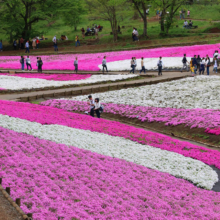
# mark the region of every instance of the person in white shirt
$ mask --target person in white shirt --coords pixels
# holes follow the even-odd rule
[[[205,59],[203,56],[201,63],[200,64],[199,75],[203,74],[201,75],[203,75],[205,70],[205,66],[206,64]]]
[[[94,117],[94,115],[95,103],[92,97],[92,95],[90,95],[88,96],[89,100],[88,104],[90,105],[90,116]]]
[[[149,9],[150,11],[149,7],[147,10],[146,8],[146,14],[149,15]]]
[[[95,102],[94,107],[95,105],[94,111],[96,112],[97,118],[100,118],[100,111],[101,105],[99,101],[99,98],[95,98]]]
[[[29,50],[29,42],[28,39],[25,45],[26,50],[25,53],[29,52],[27,53],[31,52]]]
[[[56,43],[57,39],[56,38],[56,34],[53,39],[53,42]]]
[[[185,28],[188,27],[188,22],[185,20],[183,27]]]
[[[217,50],[216,50],[213,56],[214,59],[216,57],[218,60],[219,54]]]
[[[158,74],[159,76],[162,75],[162,68],[163,66],[162,57],[159,57],[159,59],[157,63],[158,69]]]
[[[31,62],[29,56],[27,56],[26,61],[27,70],[29,70],[29,66],[31,71],[32,69],[33,71],[31,64]]]
[[[218,59],[215,57],[213,60],[214,65],[213,72],[215,72],[217,74],[218,63]]]
[[[142,69],[140,71],[140,75],[143,70],[145,74],[146,72],[146,70],[144,64],[144,57],[142,57],[141,60],[141,65]]]

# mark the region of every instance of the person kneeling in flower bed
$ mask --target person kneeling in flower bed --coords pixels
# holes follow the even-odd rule
[[[97,117],[100,118],[100,113],[104,112],[103,111],[103,106],[100,104],[99,99],[100,98],[95,98],[95,103],[91,95],[90,95],[88,96],[89,100],[88,104],[90,105],[90,114],[93,118],[94,116],[94,112],[96,112]]]

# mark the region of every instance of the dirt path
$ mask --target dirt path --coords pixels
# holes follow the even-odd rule
[[[0,220],[23,220],[23,218],[4,196],[0,190]]]
[[[51,97],[66,96],[83,94],[89,94],[95,92],[102,92],[112,90],[117,90],[121,88],[126,88],[144,85],[151,84],[153,84],[166,81],[170,81],[175,79],[179,79],[190,76],[189,72],[167,72],[162,75],[163,76],[157,77],[146,77],[143,79],[134,80],[121,82],[109,83],[111,84],[106,83],[94,85],[87,85],[79,87],[70,86],[69,88],[53,89],[42,91],[26,91],[18,93],[18,92],[10,94],[1,94],[0,96],[0,100],[17,100],[23,98],[22,101],[26,101],[30,100],[30,98],[33,100],[38,99],[42,97]],[[153,73],[156,74],[158,73]]]

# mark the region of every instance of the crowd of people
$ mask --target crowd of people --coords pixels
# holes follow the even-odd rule
[[[192,57],[189,63],[186,57],[186,54],[184,54],[184,56],[182,60],[183,66],[183,67],[181,70],[182,73],[183,69],[186,69],[186,71],[189,71],[189,66],[190,68],[190,70],[193,75],[198,73],[199,71],[199,75],[204,75],[205,72],[205,70],[208,76],[210,73],[210,66],[212,65],[211,62],[210,58],[207,54],[206,57],[201,58],[199,54],[198,56],[194,55],[193,59]],[[216,50],[213,55],[213,72],[216,73],[217,73],[217,69],[219,65],[219,61],[218,60],[219,54],[217,50]]]
[[[26,59],[24,56],[21,56],[20,61],[21,66],[21,70],[24,71],[25,65],[26,62],[27,71],[30,71],[34,70],[32,67],[30,58],[29,57],[28,55]],[[41,58],[42,57],[37,57],[37,60],[36,65],[39,73],[42,73],[42,70],[43,62]],[[29,69],[30,67],[30,70]]]

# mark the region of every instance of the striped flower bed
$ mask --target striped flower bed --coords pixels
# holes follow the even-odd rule
[[[143,122],[145,121],[150,122],[160,122],[166,125],[176,126],[182,124],[191,128],[203,128],[208,133],[219,135],[220,133],[220,103],[220,97],[218,94],[220,82],[220,76],[198,76],[195,78],[188,78],[152,85],[106,92],[93,94],[94,98],[98,97],[105,107],[105,113],[117,114],[129,118],[136,118]],[[49,100],[40,104],[44,105],[51,106],[71,111],[88,111],[88,103],[87,105],[88,97],[86,95],[69,98],[64,98],[57,100]]]
[[[46,218],[51,219],[62,217],[69,220],[76,219],[137,219],[150,218],[167,219],[181,218],[218,219],[220,215],[220,194],[215,192],[199,188],[197,186],[209,189],[218,181],[216,172],[205,164],[214,165],[219,168],[220,152],[176,140],[162,135],[119,123],[68,112],[64,110],[51,107],[8,101],[0,101],[0,133],[1,149],[0,176],[4,177],[4,187],[13,186],[16,190],[12,195],[20,196],[24,202],[21,208],[26,212],[34,212],[34,219],[38,220]]]

